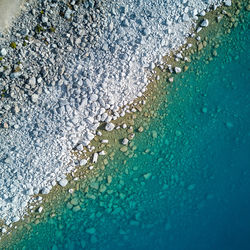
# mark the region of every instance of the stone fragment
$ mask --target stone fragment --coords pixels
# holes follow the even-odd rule
[[[74,206],[78,205],[78,199],[76,198],[74,198],[69,202]]]
[[[2,48],[0,52],[1,56],[6,56],[7,54],[7,50],[4,48]]]
[[[209,23],[208,19],[204,19],[201,24],[202,27],[206,27],[210,24]]]
[[[31,97],[32,102],[36,103],[38,100],[39,96],[37,94],[33,94]]]
[[[4,122],[3,124],[3,128],[8,129],[9,126],[7,122]]]
[[[230,7],[232,5],[232,1],[230,0],[224,0],[225,6]]]
[[[129,141],[127,138],[124,138],[122,142],[123,145],[127,145]]]
[[[121,153],[122,152],[126,152],[128,149],[128,147],[126,146],[124,146],[120,148]]]
[[[82,159],[80,162],[80,166],[85,166],[87,164],[87,160],[86,159]]]
[[[43,209],[43,207],[39,207],[38,210],[39,213],[41,213]]]
[[[78,204],[77,206],[74,206],[72,210],[73,212],[77,212],[81,210],[81,208]]]
[[[98,159],[98,153],[94,153],[92,161],[94,163],[96,163]]]
[[[109,185],[112,181],[112,176],[108,175],[110,176],[107,176],[107,182]]]
[[[158,136],[156,131],[152,131],[152,136],[154,139],[158,137],[156,136]]]
[[[142,126],[138,128],[138,130],[140,133],[144,131],[144,128]]]
[[[143,175],[144,179],[147,180],[151,177],[152,173],[147,173]]]
[[[64,187],[68,184],[68,180],[66,179],[62,179],[59,181],[59,185],[63,187]]]
[[[175,73],[177,74],[181,73],[181,69],[182,68],[178,67],[173,68],[175,69]]]
[[[115,127],[116,126],[112,123],[107,123],[105,127],[105,130],[108,131],[112,131]]]

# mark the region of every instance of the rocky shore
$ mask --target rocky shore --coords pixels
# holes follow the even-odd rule
[[[0,108],[0,218],[8,225],[18,221],[26,214],[26,208],[29,202],[34,201],[33,195],[41,193],[46,195],[57,183],[63,186],[67,185],[67,173],[74,171],[75,166],[87,164],[88,158],[80,162],[71,155],[72,148],[84,152],[94,150],[89,145],[101,123],[105,123],[105,129],[109,131],[115,128],[112,121],[130,112],[129,105],[137,97],[141,97],[147,88],[148,77],[157,65],[163,64],[163,56],[178,49],[183,43],[188,49],[191,44],[186,44],[186,38],[195,35],[192,31],[198,32],[210,23],[203,17],[201,22],[195,23],[199,16],[204,16],[207,11],[220,5],[223,1],[212,0],[208,1],[165,0],[155,1],[130,1],[126,0],[112,1],[55,1],[42,1],[26,2],[22,12],[7,33],[1,33],[0,48],[0,89],[1,95]],[[183,70],[177,67],[172,69],[170,64],[168,69],[178,74]],[[175,60],[189,60],[178,53]],[[92,161],[98,161],[98,154],[94,154]],[[232,2],[227,0],[225,4],[230,6]]]

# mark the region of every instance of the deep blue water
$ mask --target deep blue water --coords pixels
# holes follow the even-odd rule
[[[31,232],[24,234],[22,239],[16,242],[15,249],[150,249],[189,250],[208,250],[212,249],[239,250],[250,249],[250,122],[249,39],[248,23],[238,25],[230,34],[218,36],[221,45],[216,50],[218,54],[209,64],[205,64],[213,49],[210,45],[205,49],[200,58],[192,61],[188,70],[176,78],[173,84],[167,86],[168,94],[163,98],[156,117],[152,118],[148,129],[142,133],[137,135],[134,141],[135,150],[132,158],[125,157],[119,150],[100,176],[93,180],[88,190],[84,184],[74,196],[82,210],[75,212],[66,207],[72,196],[63,204],[59,214],[37,225],[31,225]],[[96,183],[105,185],[106,189],[102,193]],[[112,176],[112,182],[107,184],[107,175]]]

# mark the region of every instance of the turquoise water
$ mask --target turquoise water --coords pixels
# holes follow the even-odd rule
[[[162,100],[156,117],[152,118],[148,129],[142,133],[137,135],[134,141],[134,157],[128,158],[118,151],[98,179],[93,179],[90,188],[86,190],[87,185],[81,184],[80,190],[74,193],[73,197],[69,197],[56,216],[37,225],[31,224],[31,231],[24,234],[21,240],[16,242],[15,249],[152,249],[189,250],[212,249],[239,250],[250,249],[250,139],[250,115],[249,52],[250,48],[248,24],[244,23],[233,29],[231,33],[217,38],[222,44],[216,50],[218,55],[207,65],[207,59],[211,54],[211,47],[206,48],[201,56],[190,64],[189,70],[176,78],[173,84],[166,86],[167,93]],[[67,204],[73,198],[77,198],[81,211],[73,211]],[[103,192],[99,192],[101,183]]]

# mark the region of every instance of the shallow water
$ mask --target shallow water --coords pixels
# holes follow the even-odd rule
[[[178,76],[172,85],[166,83],[167,94],[163,97],[156,117],[152,118],[148,129],[142,133],[137,135],[134,141],[134,157],[130,158],[126,157],[119,151],[115,153],[114,160],[108,164],[99,179],[93,179],[89,189],[82,183],[79,190],[62,205],[57,215],[37,225],[31,224],[31,232],[23,235],[21,241],[16,241],[15,248],[20,249],[166,249],[173,250],[228,249],[250,249],[250,231],[249,227],[250,217],[250,149],[249,64],[249,32],[246,23],[240,25],[227,35],[217,34],[222,46],[216,49],[218,55],[209,64],[205,64],[213,49],[209,44],[200,56],[191,62],[188,71]],[[83,210],[74,212],[68,202],[77,197],[77,203],[74,207],[80,206]],[[108,176],[112,176],[112,181],[107,181]],[[101,182],[103,191],[99,192]]]

